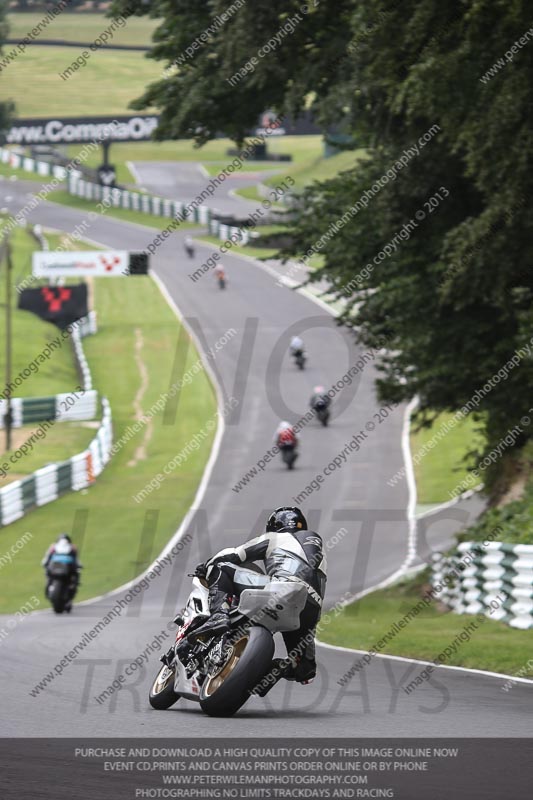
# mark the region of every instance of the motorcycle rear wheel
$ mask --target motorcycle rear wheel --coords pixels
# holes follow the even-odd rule
[[[54,612],[61,615],[65,609],[65,588],[62,581],[56,579],[52,581],[48,592],[50,601],[51,601]]]
[[[171,707],[181,696],[174,691],[175,671],[163,664],[151,687],[149,694],[149,702],[153,709],[160,710],[165,710]]]
[[[216,674],[207,676],[202,685],[200,693],[200,705],[203,711],[211,716],[231,716],[237,712],[249,698],[251,690],[261,681],[271,667],[274,650],[274,643],[272,634],[261,626],[252,626],[249,631],[235,642],[226,662]]]

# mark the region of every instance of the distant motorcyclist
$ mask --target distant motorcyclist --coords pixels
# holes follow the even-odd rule
[[[220,263],[215,266],[214,271],[215,276],[217,279],[219,284],[219,288],[224,289],[226,284],[226,272],[224,266]]]
[[[283,461],[291,470],[298,456],[298,439],[292,425],[286,421],[281,421],[275,433],[274,441],[281,453]]]
[[[194,258],[195,252],[194,246],[194,242],[191,236],[186,236],[184,243],[184,247],[187,254],[190,259]]]
[[[295,335],[292,338],[289,347],[291,355],[295,356],[299,354],[303,354],[305,350],[304,343],[301,337]]]
[[[306,359],[304,341],[298,336],[293,336],[289,346],[289,350],[299,368],[303,369]]]
[[[248,541],[238,547],[221,550],[204,565],[198,565],[196,574],[205,575],[209,588],[209,607],[212,615],[202,626],[189,634],[188,639],[192,644],[204,636],[217,635],[230,629],[229,613],[233,597],[238,596],[245,588],[263,588],[268,586],[271,580],[293,582],[297,592],[303,584],[309,597],[300,615],[300,626],[298,630],[282,633],[292,667],[290,678],[299,682],[308,682],[316,676],[315,631],[320,617],[326,582],[327,569],[322,540],[318,533],[308,530],[307,522],[300,509],[293,507],[280,507],[271,513],[266,524],[266,533]],[[266,575],[239,566],[247,562],[262,561],[265,568]]]
[[[298,443],[297,437],[293,427],[288,421],[281,421],[276,430],[274,438],[275,443],[280,449],[288,445],[296,447]]]
[[[323,386],[315,386],[310,401],[310,406],[315,412],[322,423],[326,426],[329,419],[331,400]]]
[[[47,582],[45,594],[48,598],[48,590],[54,574],[54,565],[62,565],[60,569],[64,569],[64,565],[68,565],[69,570],[68,575],[70,580],[69,585],[69,603],[70,605],[76,593],[79,583],[80,570],[82,566],[78,559],[78,555],[77,548],[72,543],[70,536],[65,533],[61,533],[55,543],[51,544],[41,563],[46,571]]]

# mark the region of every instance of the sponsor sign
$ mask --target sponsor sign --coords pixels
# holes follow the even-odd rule
[[[74,277],[93,276],[97,277],[108,276],[118,276],[128,274],[129,270],[129,251],[105,251],[61,252],[47,251],[49,252],[34,252],[32,264],[33,268],[33,276],[41,278]]]
[[[57,325],[60,329],[64,329],[70,324],[88,314],[88,301],[87,284],[79,284],[74,286],[65,286],[61,287],[47,286],[39,288],[23,290],[19,296],[19,309],[30,311],[45,320]]]
[[[63,118],[29,118],[16,120],[6,135],[5,143],[24,145],[47,144],[85,143],[96,141],[141,141],[150,139],[158,123],[158,117],[154,115],[137,115],[135,116]]]

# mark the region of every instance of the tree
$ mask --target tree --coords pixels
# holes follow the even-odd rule
[[[368,143],[368,159],[357,167],[305,191],[288,256],[318,248],[325,260],[315,278],[327,278],[347,304],[342,322],[355,326],[361,340],[370,345],[389,339],[378,385],[382,400],[403,400],[418,394],[422,416],[462,407],[532,338],[533,246],[527,207],[532,191],[533,32],[526,0],[353,0],[309,2],[309,11],[277,48],[232,86],[229,81],[298,10],[299,3],[258,0],[241,8],[201,46],[184,53],[226,6],[226,2],[161,1],[152,5],[152,14],[163,17],[152,55],[168,65],[179,61],[177,71],[148,88],[135,107],[153,104],[162,110],[159,138],[193,136],[202,144],[222,129],[239,142],[260,111],[268,107],[295,113],[308,106],[323,124],[334,124]],[[527,355],[481,397],[479,405],[491,448],[533,407],[533,358]],[[398,167],[398,160],[416,146],[420,151]],[[514,446],[532,437],[525,425]],[[352,213],[346,214],[362,196],[369,202]],[[115,0],[114,10],[126,7],[128,0]]]

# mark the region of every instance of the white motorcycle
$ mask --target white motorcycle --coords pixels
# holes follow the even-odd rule
[[[182,697],[199,703],[203,711],[211,716],[232,716],[253,695],[264,697],[281,678],[291,679],[292,664],[287,660],[274,659],[274,633],[297,630],[299,626],[299,618],[307,600],[307,591],[304,585],[295,582],[271,580],[265,588],[251,588],[243,591],[229,612],[230,630],[221,634],[203,637],[191,645],[187,639],[188,634],[203,624],[209,616],[207,583],[204,578],[193,576],[193,587],[182,616],[176,617],[174,621],[178,626],[175,645],[160,659],[163,663],[150,690],[149,701],[152,707],[159,710],[168,709]],[[242,567],[262,573],[256,565],[246,564]]]

